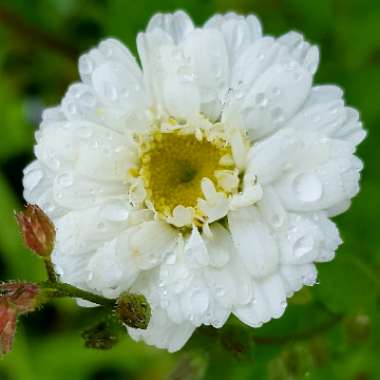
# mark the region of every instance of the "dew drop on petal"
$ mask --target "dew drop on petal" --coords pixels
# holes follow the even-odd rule
[[[297,258],[300,258],[307,254],[313,249],[314,245],[314,240],[312,236],[303,236],[301,237],[295,242],[294,247],[294,253]]]
[[[128,210],[124,202],[119,201],[121,202],[116,202],[112,204],[104,206],[102,210],[101,211],[101,215],[105,218],[110,221],[119,222],[128,220],[127,219],[129,214]]]
[[[322,184],[319,178],[315,174],[307,173],[301,173],[296,176],[293,181],[293,188],[298,199],[303,202],[314,202],[320,199],[322,195],[323,187],[322,189]]]
[[[84,138],[90,138],[92,136],[93,132],[91,128],[89,127],[81,127],[78,129],[78,133],[79,137]]]
[[[265,108],[267,106],[268,102],[268,100],[265,94],[263,93],[258,93],[256,96],[255,101],[258,106],[262,108]]]
[[[42,170],[31,170],[25,174],[24,181],[25,188],[32,190],[40,183],[43,177],[43,173]]]
[[[87,75],[91,74],[94,68],[94,65],[92,59],[85,55],[79,58],[79,70],[81,74]]]
[[[64,173],[60,175],[59,175],[57,179],[58,184],[62,187],[70,187],[73,183],[73,178],[72,174],[68,173]]]
[[[192,298],[192,308],[194,312],[198,314],[202,314],[207,310],[209,303],[209,298],[206,292],[197,291],[193,293]]]

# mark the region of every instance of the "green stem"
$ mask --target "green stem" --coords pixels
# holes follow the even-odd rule
[[[78,298],[89,301],[98,305],[114,308],[115,304],[115,300],[106,298],[86,291],[78,288],[69,284],[56,282],[50,282],[42,284],[46,288],[53,289],[53,297],[65,297]]]
[[[52,263],[50,257],[46,257],[48,258],[44,258],[44,263],[46,271],[48,276],[48,280],[52,283],[57,283],[57,276]]]

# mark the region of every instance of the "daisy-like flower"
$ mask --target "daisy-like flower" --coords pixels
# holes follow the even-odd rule
[[[291,32],[278,38],[263,35],[260,22],[252,15],[245,17],[231,13],[213,17],[198,29],[183,11],[172,14],[157,14],[150,21],[146,31],[138,35],[137,42],[141,68],[127,48],[117,40],[107,39],[79,59],[80,82],[71,85],[59,106],[45,111],[36,139],[35,153],[38,158],[24,170],[25,199],[40,206],[54,221],[57,231],[53,262],[63,281],[113,299],[126,290],[144,294],[152,307],[152,318],[147,330],[127,328],[132,338],[172,351],[180,349],[199,325],[221,327],[232,313],[249,326],[256,327],[283,314],[289,297],[304,285],[314,285],[317,275],[315,262],[330,261],[341,241],[336,226],[329,218],[345,211],[359,188],[359,175],[363,163],[354,155],[356,146],[365,136],[357,110],[345,106],[340,88],[331,85],[313,86],[313,76],[318,66],[319,52],[298,33]]]

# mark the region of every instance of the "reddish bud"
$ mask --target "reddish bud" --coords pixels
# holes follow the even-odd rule
[[[15,334],[16,328],[16,324],[17,312],[6,300],[1,297],[0,300],[0,355],[3,355],[11,351],[12,347],[13,339]]]
[[[47,215],[36,205],[27,205],[24,211],[18,212],[16,216],[24,242],[25,242],[26,246],[38,255],[44,257],[49,257],[54,247],[55,235],[55,229],[53,224]]]
[[[33,311],[49,299],[49,289],[44,289],[33,283],[22,283],[13,282],[9,283],[4,283],[0,284],[0,354],[5,354],[11,350],[13,339],[15,333],[17,317],[20,315]]]
[[[0,284],[0,299],[5,300],[15,309],[18,315],[33,311],[37,308],[43,303],[47,300],[47,294],[45,290],[41,288],[37,285],[32,283],[25,283],[11,282],[9,283],[4,283]]]

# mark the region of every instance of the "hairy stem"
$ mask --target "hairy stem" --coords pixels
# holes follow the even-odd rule
[[[44,258],[44,263],[48,278],[48,280],[52,283],[57,283],[57,276],[56,274],[52,263],[50,257],[46,258]]]
[[[46,288],[53,289],[53,297],[65,297],[78,298],[89,301],[98,305],[113,308],[115,305],[115,300],[106,298],[86,291],[78,288],[69,284],[56,282],[50,282],[42,284]]]

